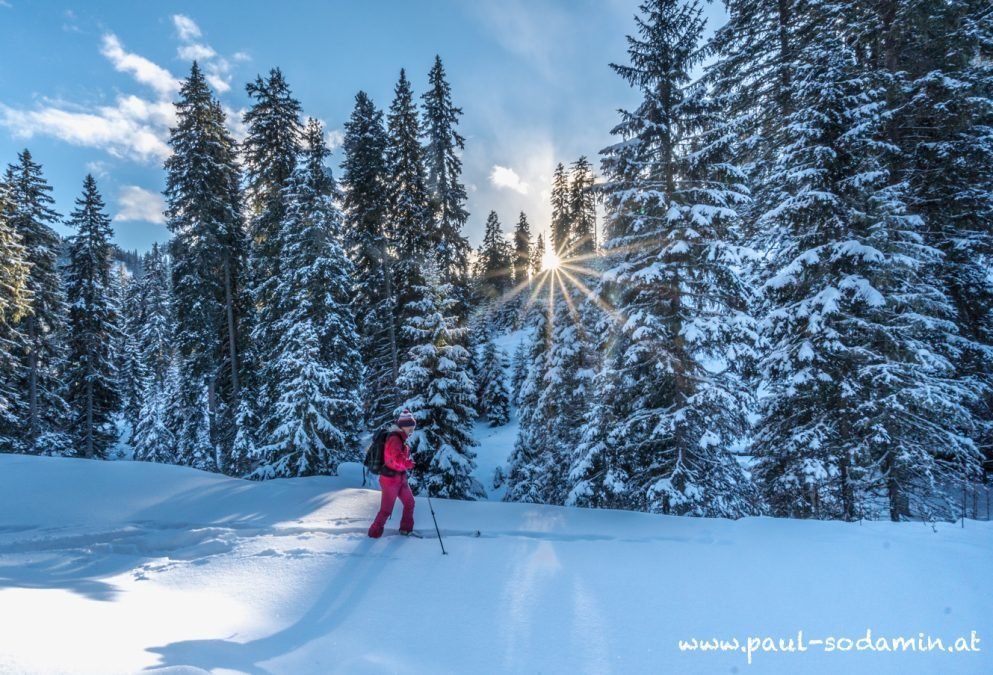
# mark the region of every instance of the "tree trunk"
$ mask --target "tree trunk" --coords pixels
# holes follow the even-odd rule
[[[224,267],[226,316],[227,320],[229,356],[231,363],[231,372],[233,406],[237,406],[239,399],[239,378],[238,374],[239,366],[237,358],[237,338],[234,311],[233,283],[231,278],[230,253],[225,253]]]

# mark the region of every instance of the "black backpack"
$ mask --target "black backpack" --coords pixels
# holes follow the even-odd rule
[[[396,476],[397,472],[389,468],[384,465],[384,454],[386,441],[392,433],[397,433],[388,426],[380,429],[376,432],[371,442],[366,451],[363,463],[367,470],[371,473],[377,475]]]

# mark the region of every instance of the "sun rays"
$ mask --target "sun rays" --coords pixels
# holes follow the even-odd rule
[[[522,281],[496,299],[493,309],[500,308],[520,298],[524,299],[520,309],[521,315],[526,316],[534,307],[547,302],[547,318],[552,328],[556,319],[556,304],[559,299],[563,300],[568,317],[578,326],[581,322],[579,305],[583,298],[603,312],[616,324],[624,324],[623,316],[595,290],[598,282],[602,277],[597,261],[609,256],[623,255],[626,251],[622,249],[593,250],[588,241],[577,241],[560,251],[550,250],[543,255],[538,273]]]

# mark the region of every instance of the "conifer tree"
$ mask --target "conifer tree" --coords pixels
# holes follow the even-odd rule
[[[392,418],[393,412],[400,402],[397,384],[399,361],[395,319],[396,307],[391,271],[393,262],[387,234],[387,167],[385,154],[387,141],[382,114],[363,91],[355,96],[355,107],[345,127],[343,146],[345,156],[342,164],[343,206],[346,245],[355,269],[354,298],[352,304],[361,341],[362,359],[365,371],[363,392],[366,425],[371,428],[377,428]]]
[[[460,325],[464,325],[468,317],[469,287],[469,260],[471,247],[461,232],[469,215],[465,208],[467,197],[465,186],[461,183],[462,161],[459,153],[464,150],[464,138],[455,130],[463,110],[454,106],[451,97],[451,87],[447,81],[440,56],[436,56],[435,62],[429,74],[429,88],[422,96],[424,113],[422,134],[425,139],[424,156],[426,172],[426,184],[430,197],[434,223],[432,239],[442,282],[452,286],[453,296],[457,303],[455,309]]]
[[[288,209],[287,191],[302,145],[301,104],[294,98],[281,71],[274,67],[266,78],[259,76],[245,88],[253,103],[242,119],[248,131],[243,147],[250,241],[249,264],[249,294],[255,309],[254,320],[251,330],[252,354],[258,362],[258,402],[264,424],[272,416],[276,399],[282,390],[282,381],[274,370],[281,355],[278,350],[280,335],[277,328],[283,318],[277,298],[283,243],[282,232]],[[260,435],[267,436],[273,429],[264,427],[257,430]]]
[[[548,446],[547,419],[545,412],[538,404],[543,388],[544,379],[549,367],[548,359],[551,340],[551,327],[548,308],[544,302],[539,302],[537,311],[532,314],[533,334],[528,343],[526,374],[519,396],[519,429],[513,452],[510,458],[505,501],[545,503],[548,469],[551,464],[552,456],[545,450]]]
[[[622,113],[622,121],[613,131],[622,141],[604,151],[605,191],[612,220],[608,248],[628,250],[604,276],[616,291],[611,303],[626,320],[615,328],[624,350],[613,350],[605,362],[605,380],[639,384],[625,387],[609,401],[610,411],[591,422],[615,424],[608,434],[591,429],[591,437],[610,435],[609,451],[599,469],[615,477],[610,494],[594,498],[620,507],[674,514],[735,517],[755,512],[752,490],[730,449],[745,432],[748,395],[740,372],[751,358],[752,324],[745,312],[745,287],[737,272],[742,259],[736,233],[736,206],[746,198],[741,175],[728,160],[722,135],[713,133],[715,127],[706,97],[689,88],[690,72],[701,57],[697,46],[703,26],[699,4],[664,0],[650,0],[642,4],[636,21],[638,34],[628,39],[631,64],[611,66],[644,97],[637,110]],[[609,484],[602,475],[595,482]]]
[[[136,337],[139,351],[143,358],[142,370],[146,376],[150,376],[157,387],[161,387],[165,381],[168,370],[173,358],[172,338],[174,326],[169,262],[164,252],[155,242],[144,258],[138,292],[144,315]]]
[[[112,266],[112,291],[111,295],[118,318],[117,338],[113,345],[117,375],[121,418],[128,424],[131,435],[127,438],[130,443],[140,414],[143,385],[145,377],[138,339],[145,317],[144,304],[142,300],[140,282],[123,261]],[[137,274],[142,274],[139,268]]]
[[[527,376],[527,345],[526,341],[520,341],[514,351],[511,366],[511,400],[515,406],[520,406],[520,397],[524,382]]]
[[[18,387],[20,362],[19,355],[26,347],[26,337],[19,327],[26,313],[30,311],[29,268],[24,247],[17,232],[10,221],[14,206],[8,197],[9,191],[5,183],[0,182],[0,452],[15,452],[23,450],[21,434],[26,409],[21,392]]]
[[[262,478],[324,474],[334,475],[340,462],[356,458],[362,410],[358,394],[361,382],[359,340],[349,305],[351,267],[338,241],[342,229],[341,214],[336,204],[337,188],[325,163],[330,153],[324,142],[322,125],[311,119],[305,130],[305,152],[288,188],[286,218],[281,235],[283,256],[274,301],[282,320],[274,327],[280,336],[273,374],[279,379],[279,392],[270,421],[262,427],[270,430],[266,444],[257,449],[261,459],[252,476]]]
[[[959,383],[972,393],[973,439],[993,463],[993,291],[988,262],[993,258],[993,139],[993,18],[986,3],[975,1],[947,3],[932,1],[909,3],[898,11],[886,5],[875,13],[849,2],[846,11],[862,18],[865,26],[858,36],[868,42],[866,51],[876,58],[868,65],[885,73],[891,114],[886,135],[901,151],[892,154],[890,163],[908,185],[907,201],[910,209],[924,218],[925,239],[943,255],[936,272],[955,309],[955,319],[960,346],[954,362]]]
[[[546,252],[546,248],[544,234],[539,234],[534,248],[531,255],[530,262],[530,267],[531,277],[535,278],[541,273],[544,259]]]
[[[146,375],[145,385],[142,396],[142,405],[134,436],[134,460],[161,463],[176,463],[176,439],[173,429],[178,428],[173,415],[169,415],[168,408],[170,403],[175,401],[180,387],[178,367],[172,363],[163,375],[162,381],[158,381],[153,371]]]
[[[485,234],[479,254],[480,292],[484,298],[491,300],[499,299],[513,287],[513,281],[514,253],[503,232],[496,212],[491,211],[487,218]]]
[[[106,458],[108,447],[116,441],[116,434],[112,415],[118,408],[120,401],[119,381],[113,346],[120,332],[119,317],[112,293],[111,222],[92,175],[88,175],[84,181],[82,196],[76,200],[76,208],[70,216],[69,225],[77,230],[69,242],[69,262],[66,276],[67,296],[69,308],[67,379],[67,396],[78,453],[87,458]]]
[[[770,395],[763,399],[763,421],[756,439],[757,474],[773,512],[788,516],[853,519],[864,516],[877,495],[886,495],[891,519],[951,517],[955,506],[942,498],[949,482],[978,475],[980,455],[971,439],[973,420],[964,404],[974,395],[956,379],[952,357],[958,349],[953,305],[932,272],[941,254],[924,239],[922,220],[908,211],[906,185],[894,179],[886,164],[893,146],[885,138],[883,108],[887,95],[883,80],[862,65],[844,35],[813,27],[843,24],[842,6],[810,5],[799,18],[811,37],[797,63],[792,86],[793,113],[785,121],[779,143],[782,149],[776,172],[783,177],[777,203],[758,223],[788,234],[773,260],[778,269],[765,285],[771,303],[763,326],[772,346],[762,364]]]
[[[405,326],[416,316],[422,296],[418,288],[426,286],[424,271],[435,263],[435,252],[432,248],[432,215],[423,162],[423,150],[420,144],[420,125],[411,87],[402,69],[387,119],[387,141],[386,152],[387,174],[387,236],[397,252],[397,258],[392,271],[393,288],[396,305],[394,316],[396,326]],[[401,359],[406,358],[413,346],[408,333],[396,329],[397,351]]]
[[[595,236],[596,220],[596,205],[593,191],[594,183],[594,176],[592,167],[586,157],[582,156],[571,166],[571,172],[569,194],[569,211],[571,223],[570,232],[570,241],[568,249],[568,257],[585,256],[593,252],[596,246]]]
[[[554,169],[551,195],[552,207],[551,236],[548,243],[551,247],[552,251],[558,255],[564,255],[569,245],[572,234],[572,215],[570,205],[570,192],[568,175],[564,164],[560,163]]]
[[[554,292],[557,296],[547,358],[547,369],[540,384],[540,393],[535,404],[545,419],[544,465],[548,468],[542,496],[543,503],[564,504],[571,487],[568,468],[573,465],[588,411],[592,405],[595,364],[591,341],[583,325],[589,320],[582,318],[575,307],[578,300],[577,291],[556,279],[557,288]]]
[[[484,346],[481,370],[485,375],[480,402],[480,409],[485,415],[491,427],[503,426],[510,421],[510,393],[507,383],[507,373],[508,365],[506,353],[498,347],[491,337]]]
[[[471,430],[476,414],[475,386],[469,374],[469,353],[463,346],[465,328],[457,327],[457,317],[451,313],[455,302],[449,298],[450,288],[444,284],[433,287],[417,287],[421,299],[411,304],[415,314],[404,326],[408,341],[414,345],[401,369],[400,383],[406,399],[403,406],[411,411],[419,425],[409,441],[416,464],[413,473],[418,486],[432,496],[471,500],[485,497],[485,489],[472,475],[476,467]]]
[[[225,470],[236,434],[235,421],[240,382],[243,378],[245,341],[243,324],[247,324],[250,309],[244,290],[244,268],[248,250],[241,222],[240,179],[234,141],[226,128],[224,114],[218,102],[213,99],[201,70],[195,62],[188,79],[181,85],[176,124],[169,141],[174,154],[166,161],[167,185],[165,193],[167,225],[174,236],[170,242],[174,312],[176,327],[173,343],[178,356],[179,389],[170,403],[170,428],[176,439],[176,461],[212,470]]]
[[[519,216],[518,222],[515,228],[513,240],[514,253],[513,282],[518,286],[525,284],[529,281],[531,274],[530,263],[532,250],[530,225],[523,210]]]
[[[17,387],[24,394],[26,407],[21,434],[24,450],[35,453],[63,454],[71,451],[70,441],[64,432],[69,412],[63,396],[62,378],[65,358],[64,342],[66,309],[64,291],[56,263],[62,241],[52,226],[60,217],[52,208],[51,188],[42,174],[42,167],[34,161],[29,151],[25,150],[18,155],[18,163],[8,167],[4,180],[13,209],[10,213],[9,221],[24,247],[25,261],[29,266],[27,290],[30,294],[31,311],[23,315],[16,329],[25,336],[25,347],[20,360]]]

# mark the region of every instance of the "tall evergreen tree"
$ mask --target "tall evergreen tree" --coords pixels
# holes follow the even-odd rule
[[[64,433],[69,411],[63,397],[62,379],[65,357],[64,345],[66,308],[65,297],[57,264],[61,240],[52,226],[60,217],[52,208],[51,188],[42,174],[42,167],[34,161],[29,151],[25,150],[18,155],[18,164],[9,166],[4,180],[13,209],[8,219],[23,246],[29,270],[27,289],[30,293],[31,311],[23,315],[17,329],[25,336],[26,342],[19,369],[17,388],[24,393],[26,407],[21,434],[26,452],[61,454],[71,451],[68,437]]]
[[[251,331],[252,354],[258,363],[257,398],[263,420],[271,417],[282,386],[279,376],[274,370],[281,355],[278,346],[280,335],[277,328],[282,319],[281,308],[275,297],[278,292],[283,242],[282,233],[288,210],[287,191],[302,145],[301,104],[293,97],[282,71],[275,67],[266,79],[260,76],[245,89],[254,102],[242,118],[248,131],[243,147],[250,241],[249,262],[249,295],[256,310]],[[257,432],[265,436],[272,430],[263,428]]]
[[[172,337],[174,329],[174,319],[172,303],[170,264],[167,257],[157,243],[153,243],[151,251],[145,255],[140,278],[138,282],[139,289],[138,293],[143,309],[143,320],[137,332],[138,349],[143,359],[143,372],[159,386],[164,384],[173,356]]]
[[[424,270],[434,265],[436,257],[432,245],[432,215],[423,162],[423,150],[420,144],[420,125],[411,87],[402,69],[387,119],[388,130],[386,151],[388,186],[387,236],[397,252],[392,278],[396,304],[395,326],[404,326],[417,315],[419,304],[423,298],[418,288],[427,286]],[[407,332],[395,330],[398,352],[405,359],[413,345]]]
[[[586,157],[582,156],[572,164],[570,181],[569,202],[569,210],[571,221],[569,250],[568,257],[585,256],[593,252],[596,247],[595,235],[596,225],[596,204],[593,190],[595,180],[592,167]]]
[[[530,266],[531,277],[534,278],[538,276],[542,270],[543,265],[546,252],[546,248],[544,234],[539,234],[534,248],[531,253]]]
[[[212,470],[226,470],[236,431],[235,420],[244,360],[240,358],[246,342],[242,328],[250,311],[244,290],[244,271],[247,247],[241,220],[240,179],[234,141],[226,128],[223,110],[211,95],[201,70],[195,62],[188,79],[181,85],[176,124],[169,141],[174,154],[167,160],[166,223],[171,232],[172,281],[176,327],[173,343],[178,357],[179,388],[170,404],[170,428],[176,439],[176,461]]]
[[[513,283],[520,287],[529,283],[531,275],[530,263],[532,250],[530,225],[524,212],[522,211],[514,231],[513,242],[514,255],[513,274]]]
[[[112,416],[120,404],[119,381],[113,346],[120,331],[119,318],[112,294],[111,222],[92,175],[88,175],[84,181],[82,196],[76,200],[76,205],[68,224],[77,230],[69,243],[69,262],[66,276],[67,296],[69,307],[67,385],[67,399],[72,415],[71,423],[78,445],[77,452],[88,458],[106,458],[108,447],[116,441],[116,431]]]
[[[565,253],[570,243],[572,232],[572,215],[570,205],[570,199],[569,178],[564,164],[560,163],[554,169],[551,195],[552,207],[551,236],[548,243],[554,253],[561,256]]]
[[[432,238],[442,282],[451,285],[456,305],[454,309],[462,326],[467,321],[469,296],[469,262],[471,247],[461,232],[469,215],[465,208],[467,197],[465,186],[461,183],[462,161],[459,153],[464,150],[464,138],[455,130],[463,110],[454,106],[451,97],[451,87],[447,81],[440,56],[436,56],[435,62],[429,74],[429,88],[422,96],[424,113],[422,134],[425,139],[424,158],[426,169],[426,185],[430,195],[434,224]]]
[[[268,443],[258,449],[262,457],[252,476],[262,478],[336,473],[339,463],[356,458],[362,410],[358,394],[361,382],[359,340],[349,305],[351,268],[339,243],[342,232],[342,218],[335,201],[338,191],[325,162],[330,153],[324,142],[322,125],[311,119],[305,130],[305,152],[288,188],[286,219],[281,234],[283,258],[274,300],[282,318],[274,328],[280,336],[277,362],[273,370],[279,381],[279,395],[271,418],[266,425]]]
[[[847,2],[846,12],[857,11],[864,27],[858,32],[869,67],[887,74],[889,114],[886,135],[901,151],[891,155],[891,166],[908,184],[907,202],[911,210],[923,217],[927,242],[943,254],[937,273],[954,306],[960,350],[954,361],[961,385],[973,392],[972,414],[976,425],[972,439],[983,449],[993,471],[993,283],[988,273],[993,251],[993,129],[993,17],[987,3],[974,0],[948,3],[929,0],[911,3],[884,2],[874,11]]]
[[[792,94],[795,110],[783,127],[778,173],[784,177],[778,203],[761,221],[790,235],[778,252],[779,270],[766,284],[771,304],[765,325],[772,347],[763,365],[770,387],[756,449],[760,459],[756,470],[773,510],[782,515],[850,519],[862,516],[876,495],[886,495],[891,519],[900,520],[910,516],[949,517],[955,507],[941,499],[950,481],[978,474],[978,451],[969,438],[973,421],[964,405],[974,394],[954,379],[953,356],[958,350],[953,307],[932,272],[941,255],[922,237],[922,220],[907,211],[906,185],[895,180],[886,167],[892,145],[885,140],[883,108],[887,90],[875,73],[862,65],[843,34],[813,30],[796,68]],[[842,6],[806,5],[800,19],[804,28],[842,24]]]
[[[503,426],[510,421],[510,393],[507,383],[508,358],[505,352],[497,346],[491,337],[484,346],[481,369],[485,374],[485,385],[482,389],[480,400],[480,407],[491,427]]]
[[[449,297],[450,289],[446,284],[431,288],[419,286],[420,300],[411,305],[416,314],[403,326],[409,341],[414,345],[401,369],[400,383],[406,399],[402,407],[410,409],[419,425],[409,441],[416,464],[413,474],[418,484],[430,495],[458,499],[476,499],[485,497],[485,489],[472,475],[476,467],[471,430],[476,414],[475,386],[469,374],[469,352],[462,346],[465,329],[457,326],[457,318],[451,312],[454,303]]]
[[[491,211],[487,218],[483,242],[479,252],[479,271],[480,275],[479,286],[482,297],[492,300],[499,299],[513,287],[514,252],[504,234],[496,212]]]
[[[538,309],[532,315],[533,333],[528,343],[526,374],[518,397],[519,413],[519,428],[513,452],[510,458],[505,501],[545,503],[547,481],[554,456],[546,451],[549,439],[547,430],[548,418],[538,403],[549,366],[549,355],[551,340],[551,326],[549,309],[544,302],[539,302]]]
[[[154,374],[150,373],[146,378],[142,396],[142,406],[134,436],[134,460],[161,463],[175,463],[177,444],[174,429],[178,429],[175,419],[175,414],[170,414],[169,405],[177,400],[180,383],[180,377],[177,365],[172,362],[164,374],[162,381],[157,381]]]
[[[352,304],[360,337],[364,369],[364,407],[367,427],[376,428],[392,418],[394,409],[400,404],[397,382],[399,363],[395,318],[396,309],[391,270],[393,262],[387,234],[387,212],[388,178],[385,152],[387,143],[382,114],[363,91],[355,96],[355,107],[345,127],[343,146],[345,156],[342,164],[343,204],[346,244],[355,269],[354,298]]]
[[[13,207],[6,184],[0,181],[0,452],[13,452],[23,450],[21,431],[26,411],[25,403],[18,387],[20,362],[20,355],[26,348],[26,337],[19,327],[25,315],[30,311],[29,270],[25,249],[17,232],[11,222]]]
[[[112,268],[112,298],[118,318],[117,338],[113,345],[120,400],[120,412],[123,420],[128,424],[131,434],[128,438],[129,442],[137,425],[141,407],[141,400],[145,377],[139,344],[139,335],[145,320],[145,306],[142,300],[140,282],[124,263],[115,263]]]
[[[704,97],[689,89],[690,73],[701,57],[698,45],[703,26],[699,4],[668,0],[649,0],[641,5],[642,16],[635,17],[639,35],[628,38],[631,64],[611,66],[644,97],[636,111],[622,113],[622,121],[612,132],[623,140],[604,151],[605,190],[612,219],[608,248],[627,249],[604,277],[614,287],[613,305],[626,320],[615,329],[624,348],[607,356],[607,379],[629,383],[609,401],[610,411],[592,422],[599,425],[610,419],[608,454],[595,481],[611,492],[592,499],[634,509],[677,514],[734,517],[755,512],[751,487],[730,449],[746,430],[747,390],[738,371],[750,358],[751,323],[744,311],[745,288],[736,271],[741,261],[736,234],[736,205],[746,199],[740,173],[728,162],[722,136],[711,133],[714,126]]]

